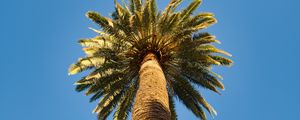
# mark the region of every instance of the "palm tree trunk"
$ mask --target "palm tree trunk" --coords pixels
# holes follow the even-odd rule
[[[134,104],[132,116],[132,120],[170,120],[171,116],[169,105],[168,92],[166,86],[166,80],[163,72],[157,60],[156,54],[150,53],[145,56],[140,69],[139,82],[139,89],[138,89]]]

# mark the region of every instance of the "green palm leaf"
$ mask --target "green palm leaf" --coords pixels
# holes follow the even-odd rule
[[[170,96],[169,94],[169,105],[171,112],[171,120],[177,120],[177,114],[175,108],[175,104],[173,98],[174,100],[173,96]]]

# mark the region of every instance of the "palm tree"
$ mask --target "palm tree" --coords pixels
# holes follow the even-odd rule
[[[224,86],[218,79],[222,77],[211,71],[211,66],[218,65],[230,66],[233,62],[229,59],[222,56],[224,55],[231,56],[230,54],[214,47],[211,43],[219,43],[214,36],[206,32],[199,32],[217,22],[212,13],[200,13],[192,16],[192,14],[200,4],[202,0],[194,0],[185,8],[179,11],[175,11],[177,7],[183,0],[171,0],[163,12],[157,11],[156,0],[129,0],[129,3],[122,1],[123,6],[115,0],[115,11],[110,18],[103,16],[96,12],[88,12],[86,16],[99,25],[103,29],[99,30],[90,28],[99,34],[93,38],[79,40],[79,43],[84,46],[83,50],[86,54],[85,58],[81,58],[69,68],[69,74],[75,74],[90,69],[90,73],[75,83],[77,92],[86,91],[85,95],[92,95],[90,102],[100,99],[98,104],[94,110],[98,115],[99,120],[106,119],[110,113],[114,111],[114,119],[120,120],[127,119],[131,111],[133,120],[175,120],[177,117],[174,105],[174,99],[176,98],[180,101],[199,118],[205,120],[206,116],[203,109],[205,109],[212,115],[216,115],[216,111],[202,96],[197,90],[198,86],[211,90],[217,93],[219,89],[223,90]]]

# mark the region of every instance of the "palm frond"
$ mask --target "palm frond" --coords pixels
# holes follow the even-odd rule
[[[233,56],[227,52],[226,52],[222,50],[218,49],[211,45],[202,45],[204,46],[200,46],[195,50],[198,52],[202,54],[219,53],[222,54],[229,56]]]
[[[155,25],[157,14],[157,9],[156,0],[147,0],[146,3],[148,3],[149,8],[150,20],[153,25]]]
[[[183,85],[182,85],[179,83],[173,78],[172,85],[174,89],[175,94],[184,105],[193,112],[195,116],[199,117],[203,120],[206,120],[206,116],[203,110],[199,105],[197,101],[196,102],[194,98],[192,98],[194,97],[190,95],[188,91],[185,90],[187,89],[182,89]]]
[[[119,79],[124,76],[124,73],[120,72],[112,72],[106,75],[101,76],[101,78],[94,80],[96,79],[92,79],[92,81],[89,80],[85,81],[79,81],[76,83],[81,84],[93,84],[88,90],[85,94],[88,95],[92,94],[100,90],[103,91],[105,90],[108,91],[107,89],[112,87],[109,87],[114,83],[121,80]]]
[[[119,103],[118,107],[114,115],[114,120],[125,120],[127,119],[129,115],[128,115],[131,110],[132,106],[133,106],[134,98],[136,94],[137,90],[137,85],[135,84],[131,84],[128,88],[128,89],[124,94],[122,97],[122,99]],[[134,78],[136,79],[132,82],[134,83],[137,79],[138,81],[138,78]]]
[[[149,3],[149,1],[147,1],[143,4],[146,4],[143,6],[142,13],[142,25],[143,31],[142,36],[148,36],[149,32],[150,28],[149,30],[150,26],[150,18],[151,20],[150,16]]]
[[[88,12],[86,16],[96,23],[97,24],[102,27],[102,29],[110,35],[118,39],[126,39],[126,36],[124,36],[124,33],[120,32],[120,27],[114,27],[115,24],[116,26],[116,22],[111,20],[111,19],[101,16],[99,13],[90,11],[91,12]]]
[[[133,0],[134,5],[135,7],[135,11],[141,11],[142,7],[142,0]]]
[[[77,63],[71,65],[69,69],[69,74],[71,75],[76,74],[90,68],[96,67],[100,65],[101,64],[103,64],[105,59],[102,57],[95,56],[97,57],[92,56],[94,57],[92,57],[80,58]]]
[[[98,113],[98,119],[101,120],[105,120],[108,116],[113,110],[114,106],[116,105],[118,101],[121,97],[121,90],[116,90],[118,91],[112,91],[104,96],[100,101],[99,103],[94,110],[95,113]]]
[[[109,113],[110,112],[115,108],[115,106],[125,101],[121,100],[126,98],[124,97],[128,97],[128,95],[132,92],[136,93],[135,92],[137,91],[130,91],[130,87],[132,90],[136,90],[135,84],[130,84],[134,81],[131,80],[134,80],[136,73],[132,72],[126,72],[127,74],[115,82],[110,85],[106,85],[104,89],[104,93],[107,93],[107,96],[103,97],[103,99],[102,99],[94,110],[94,112],[97,112],[98,114],[98,119],[105,119]],[[124,103],[126,106],[131,107],[130,103],[126,102],[128,103]],[[120,112],[125,112],[123,115],[125,115],[129,111],[122,111]],[[121,118],[123,114],[119,114],[118,115],[122,115],[120,116]],[[127,99],[132,100],[132,98],[129,98]],[[130,86],[128,90],[127,86]],[[124,110],[129,110],[129,108],[128,108]]]
[[[213,56],[211,55],[210,57],[215,60],[219,62],[221,65],[230,66],[233,64],[233,61],[227,58],[226,58],[219,56]]]
[[[80,84],[82,85],[77,85],[75,88],[76,91],[79,92],[83,91],[87,89],[92,85],[90,84]]]
[[[174,97],[169,95],[169,106],[171,113],[171,120],[177,120],[177,114],[175,108],[175,104],[173,98]]]
[[[173,71],[173,75],[171,72],[171,76],[173,77],[174,81],[172,85],[178,86],[177,85],[177,83],[179,87],[180,85],[180,88],[186,91],[189,95],[190,96],[191,96],[193,100],[198,102],[200,104],[207,110],[209,111],[209,112],[212,116],[217,114],[213,107],[208,103],[206,101],[194,87],[190,84],[189,79],[190,78],[184,77],[186,76],[180,74],[175,71]]]
[[[194,1],[190,3],[186,8],[181,11],[181,21],[183,21],[189,17],[190,17],[191,14],[197,9],[201,2],[201,0],[192,0]]]
[[[93,102],[97,100],[103,96],[104,92],[101,90],[97,91],[90,99],[90,102]]]
[[[169,4],[168,4],[163,13],[163,16],[165,16],[169,14],[170,13],[174,12],[174,11],[177,7],[183,0],[170,0]]]

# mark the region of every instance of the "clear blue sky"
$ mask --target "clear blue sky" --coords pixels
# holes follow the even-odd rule
[[[88,98],[81,93],[75,93],[73,83],[82,75],[72,76],[67,76],[68,66],[79,57],[84,55],[76,41],[81,38],[92,37],[96,34],[86,28],[95,25],[85,17],[85,12],[92,10],[98,11],[107,16],[113,11],[113,0],[0,0],[0,13],[1,57],[0,61],[1,67],[0,72],[1,76],[0,99],[0,120],[97,120],[92,111],[96,103],[88,103]],[[209,11],[215,13],[219,23],[206,30],[216,35],[222,43],[219,47],[233,54],[234,66],[230,68],[214,68],[215,71],[223,75],[226,88],[220,96],[211,92],[204,91],[205,98],[217,109],[219,114],[214,120],[296,120],[300,112],[299,67],[300,56],[297,47],[300,43],[300,15],[299,0],[205,0],[198,11]],[[177,109],[180,120],[192,120],[196,118],[179,103]],[[157,0],[161,9],[166,5],[167,0]],[[192,0],[185,0],[185,4]]]

